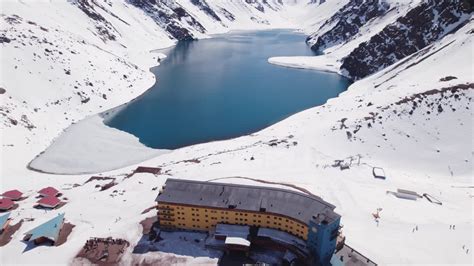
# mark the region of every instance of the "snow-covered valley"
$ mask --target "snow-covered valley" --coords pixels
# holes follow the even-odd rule
[[[35,217],[35,221],[24,222],[9,244],[0,248],[0,261],[4,264],[69,264],[89,237],[121,237],[133,244],[123,259],[124,264],[140,261],[216,264],[216,260],[190,256],[176,256],[170,253],[156,252],[140,255],[130,253],[141,234],[140,221],[155,214],[141,212],[154,205],[155,187],[160,187],[168,176],[201,180],[241,176],[294,184],[309,190],[335,205],[341,215],[347,242],[379,264],[472,264],[473,230],[473,116],[472,7],[455,8],[450,2],[460,5],[461,1],[381,1],[381,7],[375,10],[346,6],[371,1],[277,1],[76,1],[6,1],[1,3],[1,28],[0,111],[2,115],[1,190],[18,189],[29,195],[12,214],[14,221]],[[318,44],[323,54],[316,57],[289,57],[270,58],[268,62],[291,67],[312,68],[336,72],[358,79],[348,90],[324,105],[304,111],[257,133],[235,139],[190,146],[162,154],[141,145],[134,136],[107,128],[95,115],[130,101],[146,91],[155,81],[149,68],[158,64],[160,54],[149,51],[174,45],[177,39],[203,38],[232,29],[298,28],[310,35],[309,44]],[[77,138],[66,139],[50,160],[60,165],[73,165],[80,157],[97,155],[97,165],[89,165],[89,172],[116,178],[114,188],[101,191],[94,185],[103,185],[102,181],[84,183],[92,175],[78,174],[68,175],[39,173],[28,169],[26,165],[58,139],[64,130],[71,131],[87,116],[88,127],[82,127]],[[24,252],[23,233],[57,213],[65,211],[67,220],[76,225],[67,243],[58,247],[40,247]],[[49,184],[60,188],[69,202],[59,210],[46,213],[33,208],[35,191]],[[408,201],[396,198],[385,192],[402,188],[433,195],[444,203],[440,206],[424,200]],[[138,165],[161,167],[163,175],[139,174],[126,178]],[[404,15],[421,5],[424,12],[433,11],[420,23]],[[124,167],[108,172],[98,171],[105,161],[121,160]],[[373,179],[371,167],[383,167],[387,180]],[[362,17],[356,32],[348,28],[347,18]],[[76,151],[77,143],[88,143],[82,150],[94,150],[84,156]],[[382,207],[379,226],[375,223],[371,213]],[[230,178],[222,181],[257,184],[253,181]],[[388,54],[394,47],[404,47],[400,41],[407,44],[399,53]],[[364,72],[352,72],[357,61],[363,66]],[[339,40],[330,36],[346,36]]]

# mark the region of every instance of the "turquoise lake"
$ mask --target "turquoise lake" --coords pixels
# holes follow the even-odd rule
[[[168,57],[159,66],[151,69],[158,81],[144,94],[130,103],[106,124],[110,126],[130,133],[138,137],[142,143],[150,147],[164,149],[174,149],[194,144],[237,137],[258,131],[303,110],[323,104],[330,98],[336,97],[350,85],[349,80],[337,74],[308,70],[287,68],[269,64],[266,59],[275,56],[317,55],[305,44],[305,35],[287,30],[269,30],[271,31],[239,32],[216,36],[211,39],[180,42],[174,47],[163,51]]]

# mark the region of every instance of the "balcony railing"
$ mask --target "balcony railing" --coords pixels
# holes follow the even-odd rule
[[[174,218],[166,217],[159,217],[159,220],[170,221],[175,221],[175,219]]]
[[[164,216],[175,216],[175,214],[173,213],[168,213],[158,212],[158,216],[161,216],[159,217]]]

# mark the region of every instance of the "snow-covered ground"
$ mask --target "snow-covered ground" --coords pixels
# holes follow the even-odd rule
[[[128,134],[103,127],[96,116],[69,128],[72,123],[132,100],[152,85],[155,79],[148,69],[157,63],[158,55],[148,51],[169,46],[175,42],[140,10],[120,1],[111,1],[110,10],[127,24],[103,10],[97,9],[115,27],[118,41],[103,41],[95,31],[95,26],[83,13],[68,2],[47,3],[42,1],[21,2],[9,1],[2,3],[1,33],[11,39],[10,43],[1,43],[0,85],[6,92],[0,95],[2,116],[1,190],[20,189],[29,196],[12,214],[14,222],[27,218],[36,218],[24,223],[11,242],[0,249],[0,264],[68,264],[89,237],[120,237],[133,243],[123,259],[124,265],[141,257],[166,258],[165,263],[216,263],[213,259],[156,252],[141,255],[130,253],[141,236],[140,220],[155,215],[154,210],[143,214],[144,210],[152,206],[158,190],[168,176],[201,180],[240,176],[294,184],[309,190],[335,205],[341,215],[348,244],[381,265],[394,264],[456,264],[473,265],[473,251],[473,111],[472,22],[438,42],[386,69],[352,84],[346,92],[322,106],[306,110],[255,134],[231,140],[196,145],[168,152],[142,162],[136,161],[136,154],[145,157],[149,151]],[[69,139],[66,144],[84,143],[97,149],[113,141],[115,146],[102,147],[115,152],[122,165],[133,164],[99,175],[115,177],[118,184],[102,192],[95,186],[109,181],[95,181],[83,184],[91,175],[46,174],[28,170],[27,164],[65,130],[70,132],[79,129],[83,139]],[[226,27],[217,25],[185,0],[179,1],[190,12],[196,13],[209,34],[240,28],[265,28],[280,27],[292,18],[290,25],[304,28],[314,23],[320,25],[324,19],[311,22],[295,19],[296,13],[307,19],[312,9],[303,9],[301,2],[283,12],[271,11],[262,15],[239,1],[208,1],[215,10],[219,5],[236,15],[236,22],[226,22]],[[76,226],[65,244],[59,247],[40,247],[24,252],[23,233],[59,212],[65,212],[67,220]],[[57,186],[69,202],[58,210],[47,212],[33,208],[35,191],[47,185]],[[291,59],[292,66],[326,68],[347,54],[334,48],[334,56],[324,55],[313,64],[305,63],[308,59]],[[400,199],[385,192],[406,189],[429,194],[444,202],[441,206],[422,199],[411,201]],[[83,158],[72,148],[68,154],[51,154],[62,159],[75,158],[54,167],[82,167],[95,158]],[[162,167],[164,175],[138,174],[125,178],[138,165]],[[372,166],[383,167],[387,180],[374,179],[372,175]],[[328,1],[321,8],[335,10],[347,1]],[[346,171],[334,166],[335,160],[352,161],[352,166]],[[94,137],[98,126],[114,137],[107,139]],[[259,14],[268,24],[256,23],[249,14]],[[233,178],[221,181],[258,184],[250,180]],[[104,165],[91,165],[90,172],[104,172]],[[378,227],[371,214],[382,208]],[[275,139],[287,141],[274,146],[268,144]],[[362,40],[353,39],[355,47]]]

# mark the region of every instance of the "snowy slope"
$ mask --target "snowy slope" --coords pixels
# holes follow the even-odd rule
[[[275,64],[291,67],[301,67],[336,72],[353,79],[359,79],[365,77],[389,66],[409,55],[416,52],[458,29],[467,23],[472,16],[473,12],[472,4],[462,0],[448,1],[418,0],[408,1],[404,0],[362,1],[350,1],[338,10],[309,36],[307,41],[314,49],[324,53],[324,56],[316,57],[285,57],[271,58],[269,62]]]
[[[117,185],[102,192],[95,185],[103,185],[104,181],[85,182],[91,175],[54,175],[26,170],[27,163],[43,150],[71,123],[129,101],[139,95],[154,83],[154,77],[148,70],[162,55],[148,51],[175,44],[177,33],[171,29],[185,29],[188,37],[199,38],[233,29],[270,28],[289,25],[306,30],[319,28],[349,1],[329,1],[308,5],[308,1],[237,1],[200,1],[198,6],[190,1],[178,0],[163,7],[177,27],[163,28],[150,11],[130,3],[136,1],[64,1],[51,3],[47,1],[2,1],[0,90],[2,121],[1,190],[19,188],[29,196],[12,215],[14,222],[31,217],[36,219],[24,223],[8,245],[0,249],[0,263],[5,264],[68,264],[89,237],[123,237],[133,244],[124,256],[124,265],[139,261],[215,264],[215,260],[206,258],[206,254],[192,253],[184,242],[182,248],[188,256],[155,251],[144,255],[130,254],[141,235],[140,221],[155,214],[141,212],[152,205],[157,192],[153,188],[160,187],[168,176],[204,180],[225,177],[244,176],[278,182],[289,182],[310,190],[336,206],[336,211],[341,214],[348,243],[381,265],[394,264],[473,264],[472,192],[473,176],[472,160],[473,111],[472,20],[452,34],[439,36],[425,47],[370,76],[356,82],[344,93],[324,105],[301,112],[258,133],[232,140],[196,145],[172,151],[141,163],[133,160],[121,163],[133,165],[100,174],[116,178]],[[344,57],[416,6],[416,1],[397,1],[399,8],[367,21],[355,35],[326,49],[324,56],[311,58],[281,58],[274,61],[285,65],[290,60],[295,66],[322,68],[339,71]],[[39,247],[24,253],[23,233],[59,212],[66,212],[66,219],[76,225],[67,243],[57,248]],[[58,211],[46,212],[33,209],[35,190],[47,185],[59,187],[68,199],[68,203]],[[440,207],[425,200],[405,201],[385,193],[402,188],[430,194],[444,202]],[[133,159],[139,153],[155,153],[138,144],[132,135],[108,131],[109,136],[137,151],[116,155]],[[125,178],[137,165],[158,166],[163,167],[163,175],[139,174]],[[94,127],[100,125],[93,115],[84,132],[90,133],[82,141],[97,137]],[[372,166],[383,167],[387,175],[387,181],[372,178]],[[343,170],[334,166],[337,159],[352,164],[349,170]],[[231,178],[222,182],[260,184],[246,179]],[[372,214],[378,208],[382,208],[379,227],[374,221]],[[77,8],[80,3],[92,3],[94,11]],[[176,4],[185,10],[185,16],[177,17]],[[214,12],[222,21],[216,23]],[[448,229],[454,223],[457,230]],[[468,255],[463,247],[471,249]]]
[[[156,81],[148,69],[157,65],[158,54],[148,51],[173,45],[177,39],[205,38],[214,33],[221,33],[234,29],[252,29],[297,27],[298,14],[309,12],[300,6],[317,8],[317,4],[308,5],[305,1],[249,1],[191,1],[187,0],[173,1],[141,1],[137,0],[117,1],[76,0],[72,1],[25,1],[10,0],[1,2],[1,73],[0,86],[4,91],[0,108],[1,117],[2,150],[8,155],[1,162],[14,170],[23,168],[68,126],[83,118],[125,103],[141,94]],[[129,141],[133,142],[134,137],[130,136]]]

